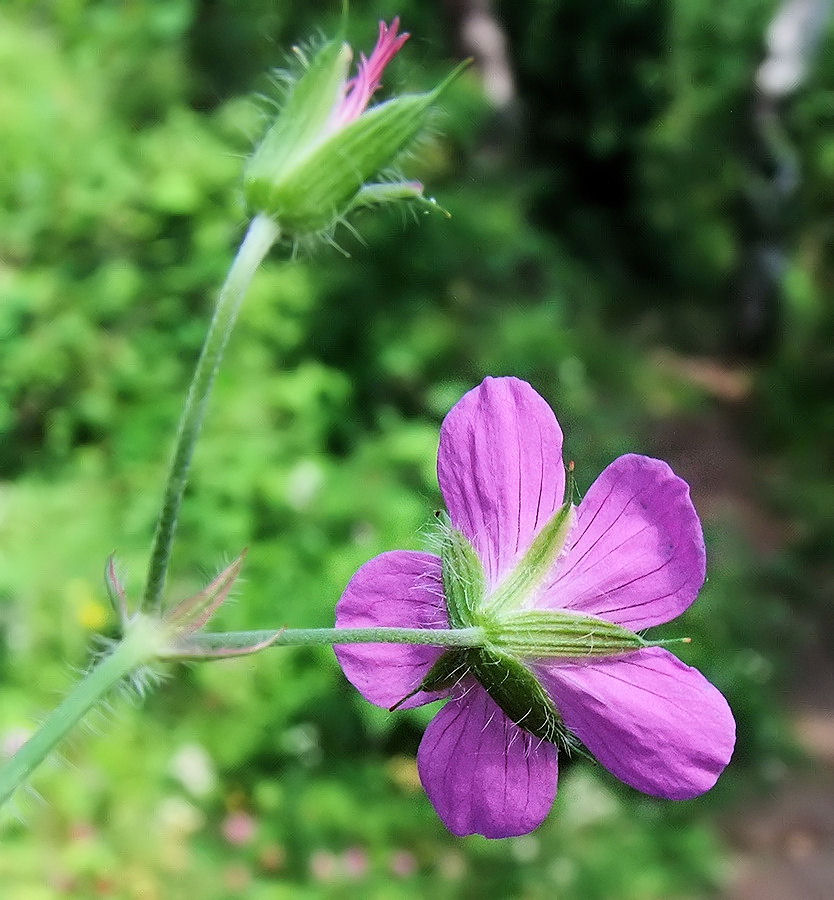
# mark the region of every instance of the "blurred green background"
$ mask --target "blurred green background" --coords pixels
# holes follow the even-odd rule
[[[448,835],[419,787],[414,754],[433,709],[389,714],[368,705],[347,685],[329,649],[276,649],[254,658],[178,670],[141,708],[121,699],[95,717],[45,766],[0,825],[0,895],[11,898],[437,897],[640,898],[723,896],[831,896],[834,886],[834,720],[831,685],[834,404],[834,218],[834,27],[822,2],[806,33],[800,77],[764,69],[773,20],[792,3],[634,0],[604,5],[574,0],[411,0],[352,3],[349,31],[354,46],[371,49],[378,19],[399,13],[412,38],[389,72],[388,89],[425,89],[464,54],[479,62],[455,86],[419,152],[403,164],[453,216],[374,213],[354,222],[366,245],[344,230],[337,237],[349,258],[328,247],[292,262],[276,251],[255,280],[221,374],[187,496],[169,585],[172,599],[186,595],[248,545],[244,585],[217,627],[328,626],[343,587],[360,563],[388,548],[421,548],[439,496],[434,471],[439,422],[454,402],[488,373],[528,379],[557,411],[582,491],[614,456],[630,450],[663,457],[690,482],[709,542],[709,578],[700,600],[681,620],[656,633],[693,635],[681,656],[704,671],[729,697],[740,727],[735,760],[710,795],[678,805],[642,797],[585,760],[563,762],[559,797],[547,822],[531,836],[498,842]],[[291,44],[336,28],[337,3],[269,0],[5,0],[0,17],[0,754],[9,754],[69,687],[98,633],[115,634],[100,578],[107,553],[118,552],[134,598],[140,587],[175,423],[215,293],[245,226],[240,183],[242,160],[263,129],[269,67],[285,64]]]

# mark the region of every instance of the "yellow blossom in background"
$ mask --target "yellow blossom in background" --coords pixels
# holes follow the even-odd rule
[[[65,589],[65,597],[75,619],[87,631],[99,631],[106,623],[108,619],[108,611],[99,598],[99,593],[86,579],[76,578],[68,582]]]

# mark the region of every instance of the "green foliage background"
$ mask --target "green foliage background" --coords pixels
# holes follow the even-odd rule
[[[491,113],[472,74],[455,85],[437,129],[407,167],[454,217],[364,216],[356,224],[367,245],[342,232],[347,259],[331,248],[289,263],[275,252],[255,281],[219,381],[182,518],[169,594],[183,597],[245,545],[251,549],[238,602],[222,613],[224,628],[330,625],[336,600],[358,565],[387,548],[424,546],[426,524],[440,502],[434,470],[439,421],[458,397],[488,374],[513,374],[531,381],[557,410],[582,489],[621,451],[664,454],[663,432],[680,431],[706,487],[723,462],[698,442],[718,403],[703,386],[659,364],[657,351],[719,355],[733,340],[732,280],[741,252],[737,211],[752,178],[744,149],[744,112],[773,3],[635,2],[597,5],[570,0],[500,3],[523,104],[514,142]],[[824,53],[787,121],[804,172],[791,210],[781,331],[757,364],[742,423],[762,508],[790,525],[789,538],[769,554],[759,553],[730,511],[706,518],[711,577],[699,603],[667,632],[694,636],[686,657],[726,691],[740,723],[737,758],[715,792],[697,801],[670,805],[637,795],[585,761],[564,764],[556,807],[544,826],[530,837],[498,842],[446,834],[419,786],[413,757],[432,709],[388,715],[364,702],[346,683],[329,649],[274,650],[252,659],[181,670],[139,709],[117,701],[34,780],[46,803],[21,794],[16,818],[0,824],[0,883],[5,897],[363,896],[666,897],[709,893],[728,872],[716,818],[782,773],[792,756],[777,698],[786,668],[822,609],[834,489],[823,477],[833,427],[830,197],[834,186],[834,57]],[[104,558],[116,549],[134,597],[139,591],[172,434],[214,296],[244,228],[240,164],[263,126],[264,105],[251,99],[292,42],[336,26],[336,4],[173,0],[10,2],[0,10],[0,735],[7,747],[66,691],[96,632],[115,633],[100,581]],[[447,70],[454,51],[440,3],[351,3],[350,35],[356,46],[371,46],[377,18],[399,13],[413,35],[388,84],[425,89]],[[239,812],[252,818],[255,834],[236,844],[223,830]]]

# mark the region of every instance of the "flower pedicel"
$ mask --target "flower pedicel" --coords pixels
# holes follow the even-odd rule
[[[557,792],[557,750],[568,750],[579,741],[619,779],[647,794],[670,799],[691,799],[712,787],[732,755],[736,726],[724,696],[698,672],[637,632],[675,618],[694,601],[705,579],[705,552],[701,528],[686,485],[663,461],[637,455],[623,455],[604,470],[578,506],[564,501],[565,481],[560,427],[547,403],[526,383],[514,378],[488,378],[459,401],[442,424],[437,475],[449,512],[440,555],[397,550],[375,557],[358,570],[337,605],[337,627],[394,626],[483,628],[485,646],[447,649],[418,645],[376,644],[337,645],[335,651],[347,677],[369,701],[386,708],[411,707],[447,697],[448,701],[427,728],[418,752],[419,777],[442,820],[455,835],[478,833],[494,838],[525,834],[546,818]]]

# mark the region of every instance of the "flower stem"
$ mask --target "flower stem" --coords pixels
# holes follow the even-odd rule
[[[237,315],[254,273],[279,235],[279,228],[272,219],[260,213],[251,223],[220,292],[214,314],[188,392],[180,422],[174,451],[154,538],[142,608],[155,611],[160,608],[178,516],[187,481],[192,456],[206,412],[208,399]]]
[[[195,634],[188,640],[191,645],[202,648],[224,648],[229,649],[251,646],[273,638],[269,646],[306,645],[331,645],[355,643],[389,643],[416,644],[451,647],[475,647],[484,646],[486,638],[484,629],[480,627],[453,629],[432,629],[381,627],[362,628],[330,628],[267,630]]]
[[[2,806],[56,745],[96,702],[116,685],[121,679],[157,656],[164,643],[158,622],[142,617],[133,620],[123,640],[81,680],[35,733],[0,771],[0,806]]]

